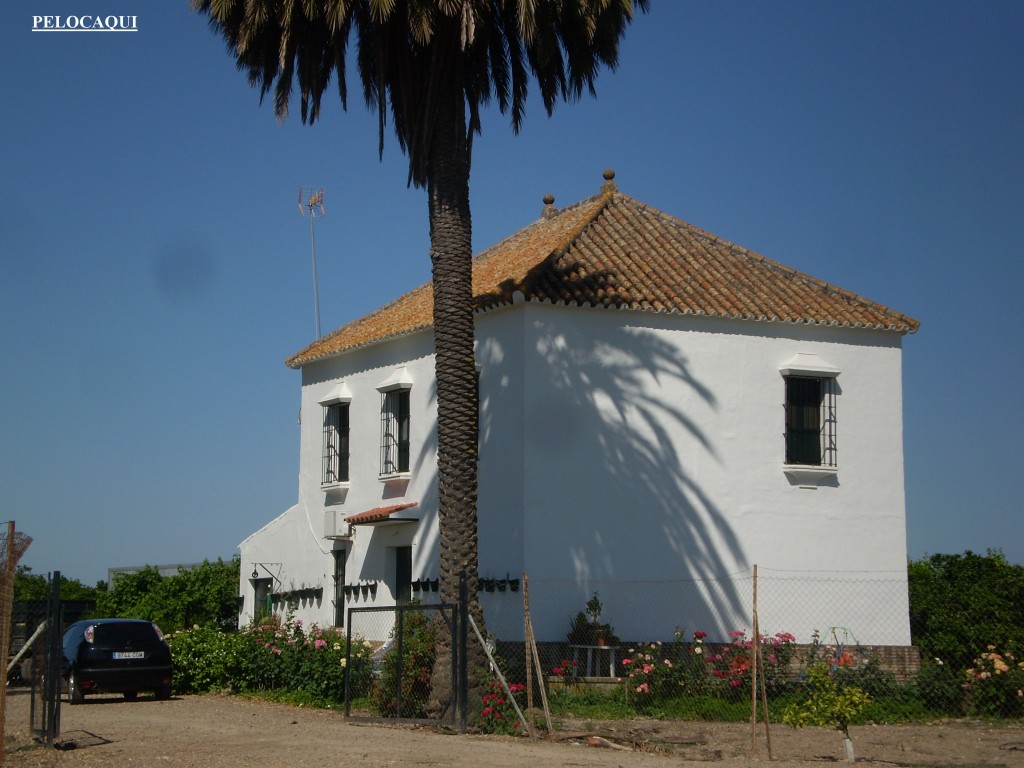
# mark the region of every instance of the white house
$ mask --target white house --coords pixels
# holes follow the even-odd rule
[[[805,599],[766,578],[761,627],[790,630],[803,642],[821,625],[855,626],[861,643],[908,646],[901,372],[901,338],[919,327],[915,320],[714,236],[619,192],[610,171],[598,195],[560,210],[548,196],[540,219],[478,255],[473,264],[480,399],[479,572],[503,585],[528,573],[534,630],[540,640],[563,640],[571,616],[597,590],[620,637],[669,640],[678,625],[720,634],[750,625],[749,602],[735,575],[748,579],[753,565],[821,586]],[[410,598],[437,599],[429,584],[438,574],[435,400],[431,286],[427,284],[314,342],[286,362],[302,372],[300,471],[298,503],[241,543],[240,624],[262,611],[290,609],[305,622],[340,626],[345,608],[390,604]],[[489,629],[500,637],[521,638],[521,596],[509,589],[481,594]]]

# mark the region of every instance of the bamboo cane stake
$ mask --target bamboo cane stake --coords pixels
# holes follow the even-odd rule
[[[545,717],[545,721],[549,737],[554,733],[554,729],[551,717],[549,705],[546,692],[546,687],[535,636],[532,625],[532,619],[527,608],[527,630],[532,650],[532,654],[538,678],[543,710]],[[523,577],[524,590],[527,590],[527,576],[524,572]]]
[[[752,640],[751,669],[751,715],[750,720],[751,742],[751,751],[753,752],[756,746],[756,715],[757,697],[758,655],[756,649],[758,645],[759,633],[757,610],[757,564],[753,565],[753,588],[752,628],[753,636]]]
[[[526,671],[525,673],[526,679],[528,723],[529,734],[532,739],[536,737],[535,728],[533,698],[533,647],[531,643],[531,627],[529,609],[528,589],[526,575],[524,573],[522,579],[523,590],[524,636]]]
[[[751,700],[752,704],[751,723],[751,751],[756,747],[757,693],[759,684],[764,715],[764,723],[769,761],[773,758],[769,721],[768,706],[763,667],[763,660],[757,603],[758,593],[757,564],[753,568],[753,607],[752,626],[753,630],[752,649],[752,675]]]

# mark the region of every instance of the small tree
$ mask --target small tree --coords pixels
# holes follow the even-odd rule
[[[795,728],[808,726],[829,727],[838,730],[843,734],[847,760],[854,761],[852,741],[849,732],[849,724],[871,701],[869,695],[858,687],[841,687],[831,674],[829,665],[823,662],[816,662],[807,668],[805,682],[807,695],[803,702],[788,706],[782,716],[783,722]]]

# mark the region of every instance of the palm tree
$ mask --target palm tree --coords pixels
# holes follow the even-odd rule
[[[549,116],[559,99],[578,100],[585,88],[594,95],[594,81],[602,66],[616,68],[619,42],[637,7],[646,12],[649,0],[191,0],[194,8],[209,17],[212,28],[224,37],[238,66],[264,97],[272,91],[277,119],[286,118],[296,81],[303,123],[314,123],[320,115],[321,99],[334,75],[342,107],[347,108],[346,72],[349,38],[356,37],[356,65],[367,107],[377,110],[381,154],[388,114],[400,146],[409,159],[408,183],[427,190],[434,301],[433,320],[437,390],[440,569],[440,597],[445,603],[457,600],[460,573],[467,574],[472,613],[482,627],[482,616],[477,599],[477,406],[471,269],[472,251],[469,182],[473,135],[481,132],[481,108],[495,98],[502,113],[510,113],[514,131],[521,126],[531,73],[536,79]]]

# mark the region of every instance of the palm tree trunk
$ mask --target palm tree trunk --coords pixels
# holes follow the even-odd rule
[[[443,603],[457,603],[461,575],[466,574],[471,614],[482,629],[483,617],[478,598],[477,493],[478,405],[474,351],[474,317],[472,295],[472,240],[469,195],[470,152],[462,90],[455,77],[450,79],[446,94],[438,102],[429,151],[428,191],[434,303],[435,364],[437,395],[440,570],[440,596]],[[443,711],[452,702],[450,638],[443,633],[432,681],[432,705]],[[471,641],[469,657],[470,690],[479,688],[473,676],[485,658],[477,643]]]

